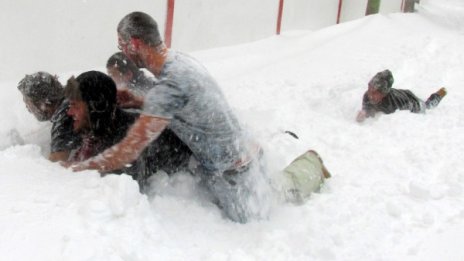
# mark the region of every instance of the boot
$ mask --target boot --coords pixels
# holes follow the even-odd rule
[[[314,150],[310,150],[309,152],[314,153],[318,158],[321,164],[322,168],[322,172],[325,179],[327,179],[331,177],[331,175],[329,171],[327,169],[323,163],[323,161],[319,154],[315,151]]]
[[[446,96],[447,92],[446,88],[443,87],[438,90],[438,91],[434,93],[429,97],[425,103],[426,104],[426,108],[429,109],[436,107],[440,102],[443,97]]]

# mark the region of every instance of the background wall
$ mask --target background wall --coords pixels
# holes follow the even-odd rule
[[[125,1],[103,0],[43,0],[39,1],[21,0],[8,1],[2,0],[0,4],[0,34],[3,38],[0,42],[0,80],[20,79],[25,74],[40,70],[52,72],[60,72],[74,70],[84,70],[105,64],[108,57],[117,50],[117,40],[116,27],[118,22],[125,14],[135,10],[143,10],[164,22],[166,0],[139,0]],[[65,57],[72,52],[80,52],[79,60],[71,59],[63,61],[57,57]],[[88,64],[87,68],[79,68],[84,64]],[[82,13],[82,16],[76,16],[75,13]],[[15,35],[15,37],[8,37],[8,35]]]
[[[139,10],[150,14],[158,21],[161,32],[164,36],[167,4],[167,0],[134,0],[130,1],[100,0],[43,0],[39,1],[21,0],[10,1],[2,0],[0,4],[0,34],[3,38],[0,42],[0,80],[20,80],[25,74],[41,70],[51,72],[81,71],[104,66],[108,57],[117,50],[116,33],[117,24],[123,16],[132,11]],[[236,44],[257,40],[274,35],[276,30],[279,0],[176,0],[175,5],[172,47],[180,50],[191,51]],[[339,0],[285,0],[284,4],[281,31],[296,30],[314,30],[335,24],[337,16]],[[341,22],[364,17],[367,0],[343,0]],[[380,13],[400,12],[401,0],[382,0]],[[57,59],[73,52],[79,52],[79,59]],[[75,16],[76,12],[83,16]]]
[[[304,0],[306,1],[298,0],[285,0],[284,5],[282,21],[282,31],[299,29],[306,30],[314,30],[335,24],[336,22],[338,11],[338,6],[339,0]]]
[[[174,23],[172,39],[172,48],[188,51],[204,49],[221,46],[230,45],[256,40],[271,36],[275,33],[276,23],[278,8],[278,0],[180,0],[175,1]]]
[[[343,0],[343,2],[341,16],[340,22],[344,22],[356,19],[364,16],[365,14],[368,0]]]
[[[381,1],[379,13],[384,14],[395,12],[401,12],[401,8],[402,2],[404,0],[384,0],[382,1]]]

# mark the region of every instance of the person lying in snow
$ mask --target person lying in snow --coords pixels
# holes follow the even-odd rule
[[[76,78],[70,78],[64,90],[64,96],[69,102],[69,108],[67,113],[73,120],[72,126],[74,133],[80,137],[82,141],[81,145],[71,152],[67,165],[83,161],[100,153],[120,141],[126,134],[129,128],[140,115],[137,113],[124,111],[116,105],[116,86],[113,80],[103,73],[95,71],[89,71],[81,74]],[[125,173],[130,175],[139,182],[142,190],[146,184],[147,178],[161,169],[170,174],[186,168],[191,152],[185,144],[168,128],[158,139],[150,144],[134,162],[119,169],[110,172],[115,173]]]
[[[33,114],[38,121],[51,121],[52,125],[51,132],[51,138],[49,160],[54,161],[63,161],[67,160],[71,151],[79,146],[81,141],[79,136],[73,133],[72,122],[72,118],[67,115],[68,103],[64,97],[64,91],[63,87],[56,77],[46,72],[38,72],[33,74],[25,76],[18,84],[18,89],[21,93],[24,101],[29,112]]]
[[[404,90],[391,88],[394,81],[392,74],[389,70],[385,70],[377,73],[370,81],[368,85],[368,89],[363,96],[362,109],[358,114],[356,118],[357,122],[362,122],[369,117],[374,117],[377,112],[381,112],[388,114],[395,112],[397,110],[408,110],[414,113],[424,113],[426,109],[431,109],[437,106],[441,100],[447,93],[446,88],[441,88],[430,96],[425,102],[418,98],[409,90]]]

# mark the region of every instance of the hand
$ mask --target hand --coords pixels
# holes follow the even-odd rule
[[[64,161],[60,161],[59,164],[64,167],[69,169],[70,167],[74,172],[81,171],[87,169],[87,164],[82,164],[82,162],[78,162]]]
[[[71,168],[73,172],[78,172],[88,169],[88,165],[86,164],[81,163],[83,162],[79,162],[77,163],[71,164],[70,167]]]
[[[143,98],[136,95],[128,89],[118,89],[117,94],[117,101],[118,105],[122,108],[132,108],[139,109],[142,107],[143,103]]]
[[[359,110],[357,117],[356,116],[356,121],[360,123],[364,121],[366,119],[367,115],[366,111],[362,110],[360,112]]]
[[[76,162],[70,161],[60,161],[59,164],[64,167],[69,169],[70,167],[73,172],[77,172],[85,170],[90,169],[95,169],[95,162],[91,161]],[[93,167],[94,165],[94,168]]]
[[[69,168],[73,163],[74,162],[66,161],[59,161],[59,164],[65,168]]]

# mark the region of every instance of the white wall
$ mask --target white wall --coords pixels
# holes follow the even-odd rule
[[[368,0],[343,0],[341,22],[345,22],[361,18],[365,16]],[[402,0],[381,0],[380,4],[379,13],[384,14],[395,12],[401,12],[401,4]]]
[[[396,12],[401,12],[401,8],[402,0],[382,0],[381,3],[379,13],[384,14]]]
[[[341,13],[340,22],[345,22],[357,19],[365,16],[368,0],[343,0],[342,10]],[[385,1],[390,1],[388,0],[382,0]]]
[[[134,0],[130,1],[114,0],[0,0],[0,34],[3,38],[0,42],[0,81],[8,80],[19,81],[25,74],[41,70],[51,72],[81,71],[104,66],[108,57],[117,50],[116,30],[117,24],[123,16],[132,11],[143,11],[152,15],[159,24],[160,31],[164,36],[167,0]],[[176,0],[175,5],[172,47],[180,50],[191,51],[241,43],[257,40],[274,35],[276,30],[279,0]],[[335,24],[338,8],[338,0],[285,0],[281,31],[300,29],[313,30]],[[367,0],[343,0],[341,21],[353,20],[364,16]],[[383,0],[381,4],[381,12],[400,11],[401,0]],[[79,59],[58,59],[67,56]],[[80,55],[68,55],[76,52]]]
[[[278,4],[279,0],[175,0],[175,7],[173,27],[172,44],[172,48],[188,51],[206,49],[219,46],[232,45],[247,42],[264,38],[275,34],[277,20]]]
[[[0,80],[21,79],[25,74],[41,70],[52,72],[59,72],[75,70],[85,70],[99,65],[104,66],[108,57],[117,50],[117,41],[116,28],[119,21],[125,14],[137,10],[142,10],[164,20],[166,6],[164,0],[138,0],[126,1],[104,0],[40,0],[36,1],[26,0],[1,0],[0,5],[0,34],[2,39],[0,43]],[[58,58],[67,57],[70,53],[79,52],[78,59],[62,60]],[[71,57],[78,57],[75,55],[69,55]]]
[[[284,5],[281,31],[301,29],[310,30],[314,30],[335,24],[337,19],[339,0],[285,0]]]

